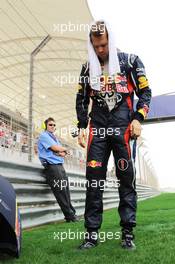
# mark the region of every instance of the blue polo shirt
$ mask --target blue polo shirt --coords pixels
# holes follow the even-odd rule
[[[56,155],[50,148],[51,146],[56,145],[61,146],[60,142],[59,141],[52,132],[45,131],[41,133],[38,142],[38,152],[39,158],[42,164],[46,163],[46,162],[50,164],[61,164],[64,162],[64,158]]]

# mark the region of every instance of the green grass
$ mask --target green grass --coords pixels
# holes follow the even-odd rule
[[[45,226],[28,231],[24,231],[23,234],[22,253],[19,259],[0,259],[0,263],[36,264],[43,264],[74,263],[109,264],[113,263],[128,264],[171,264],[175,263],[175,193],[171,194],[162,194],[158,196],[138,203],[137,226],[135,233],[136,237],[135,241],[137,248],[135,251],[129,252],[120,248],[120,240],[113,239],[111,240],[107,240],[96,248],[85,251],[76,250],[81,240],[66,240],[61,243],[59,239],[54,239],[54,232],[58,232],[65,231],[69,229],[72,231],[84,231],[83,222],[75,223],[59,223]],[[118,223],[119,219],[115,209],[104,212],[104,218],[101,230],[103,232],[108,232],[112,231],[114,233],[120,230]]]

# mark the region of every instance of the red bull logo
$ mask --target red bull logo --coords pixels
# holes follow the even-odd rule
[[[116,84],[116,88],[117,92],[122,93],[129,93],[129,91],[127,87],[128,86],[123,86],[120,84]]]
[[[127,82],[126,76],[116,75],[115,78],[115,83],[126,82]]]
[[[116,75],[115,80],[116,87],[116,91],[120,93],[129,93],[129,91],[127,87],[127,81],[126,76]]]
[[[98,167],[102,167],[102,162],[96,161],[97,160],[92,160],[88,162],[87,163],[87,167],[92,167],[93,168]]]

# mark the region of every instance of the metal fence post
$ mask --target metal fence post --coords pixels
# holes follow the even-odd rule
[[[30,72],[29,89],[29,104],[28,121],[28,149],[29,147],[28,154],[28,161],[31,162],[32,162],[33,148],[33,84],[34,78],[33,80],[34,72],[34,59],[35,57],[40,51],[48,42],[51,38],[50,34],[49,36],[48,34],[40,43],[32,52],[30,55]]]

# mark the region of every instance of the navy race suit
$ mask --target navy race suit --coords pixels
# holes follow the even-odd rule
[[[119,181],[119,193],[120,201],[118,209],[121,221],[120,225],[124,228],[132,229],[136,224],[136,218],[137,196],[135,188],[135,170],[132,157],[133,151],[131,147],[130,124],[134,118],[141,122],[145,119],[148,112],[151,98],[151,91],[149,87],[143,63],[136,55],[118,52],[121,73],[116,76],[114,81],[108,85],[107,94],[97,91],[91,89],[89,82],[89,72],[88,63],[83,64],[80,76],[76,101],[76,107],[78,122],[78,128],[86,128],[89,121],[89,136],[87,152],[87,162],[86,177],[88,181],[86,194],[85,217],[85,227],[90,231],[98,230],[102,224],[103,203],[102,199],[103,193],[103,189],[100,184],[90,184],[95,181],[98,182],[106,179],[107,164],[111,151],[113,151],[114,159],[115,163],[116,175]],[[115,94],[115,103],[111,111],[103,97],[111,97]],[[136,107],[136,111],[133,110],[134,91],[138,98]],[[88,106],[91,98],[92,100],[92,110],[88,116]]]

